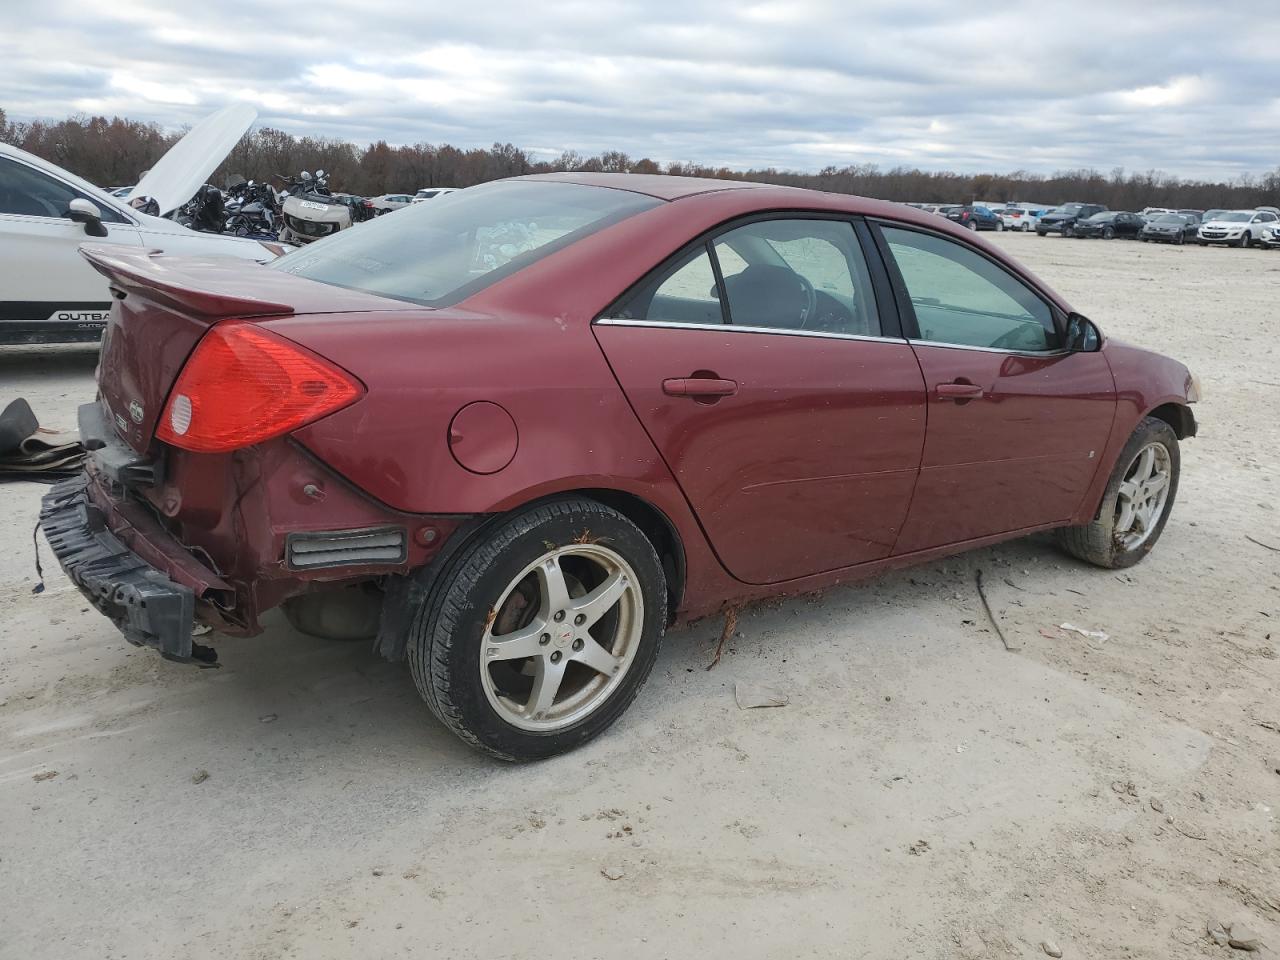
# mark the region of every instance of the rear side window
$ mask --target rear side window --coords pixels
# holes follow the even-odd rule
[[[884,226],[883,233],[908,292],[916,316],[921,340],[937,343],[1032,352],[1058,350],[1059,340],[1049,306],[1025,285],[982,255],[952,240],[915,231]]]
[[[713,245],[723,278],[730,320],[735,325],[814,332],[879,336],[880,326],[868,271],[852,225],[844,220],[779,219],[759,221],[734,229],[714,239]]]
[[[663,201],[630,192],[578,184],[537,181],[500,181],[439,195],[429,203],[414,204],[391,217],[380,217],[355,229],[340,232],[273,261],[269,267],[337,286],[430,306],[448,306],[566,246],[619,221],[659,205]]]
[[[707,246],[701,245],[645,282],[618,308],[611,312],[612,317],[662,323],[721,324],[723,317],[714,272]]]
[[[88,199],[98,207],[102,221],[110,223],[128,223],[128,221],[105,204],[42,172],[7,158],[0,157],[0,214],[4,214],[61,219],[67,218],[69,202],[74,198]]]

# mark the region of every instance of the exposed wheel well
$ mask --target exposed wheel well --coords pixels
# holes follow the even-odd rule
[[[1193,413],[1188,405],[1171,402],[1157,407],[1149,412],[1148,416],[1154,417],[1167,423],[1174,431],[1180,441],[1196,435],[1197,425]]]
[[[683,544],[673,524],[661,511],[640,497],[618,490],[599,488],[588,488],[557,494],[561,496],[578,494],[598,501],[618,511],[632,521],[649,538],[660,558],[666,578],[669,596],[668,611],[673,618],[682,600],[686,575],[686,562]]]

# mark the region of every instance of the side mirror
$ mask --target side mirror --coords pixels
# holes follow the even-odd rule
[[[1072,313],[1067,317],[1066,348],[1071,352],[1095,352],[1100,350],[1102,341],[1100,331],[1089,319],[1078,313]]]
[[[108,237],[108,232],[101,220],[101,210],[92,202],[86,199],[78,197],[69,202],[67,215],[70,220],[84,225],[84,231],[87,235],[95,237]]]

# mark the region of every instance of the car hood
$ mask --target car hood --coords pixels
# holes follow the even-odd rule
[[[1079,215],[1074,213],[1055,213],[1043,215],[1040,219],[1044,221],[1053,222],[1071,219],[1077,219]]]
[[[1210,227],[1227,229],[1234,228],[1243,228],[1252,225],[1245,222],[1220,220],[1207,221],[1201,224],[1202,227]]]
[[[202,120],[171,148],[142,178],[131,192],[131,198],[150,197],[156,200],[161,215],[166,215],[184,205],[207,180],[257,118],[257,110],[248,104],[236,103],[227,106]]]

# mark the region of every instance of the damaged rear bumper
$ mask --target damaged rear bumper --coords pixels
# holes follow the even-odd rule
[[[89,476],[83,475],[57,483],[43,499],[40,520],[47,540],[63,569],[93,606],[111,620],[131,644],[155,647],[167,658],[187,662],[194,660],[210,661],[206,649],[192,643],[195,597],[191,588],[175,582],[133,552],[107,528],[104,513],[89,499]]]

